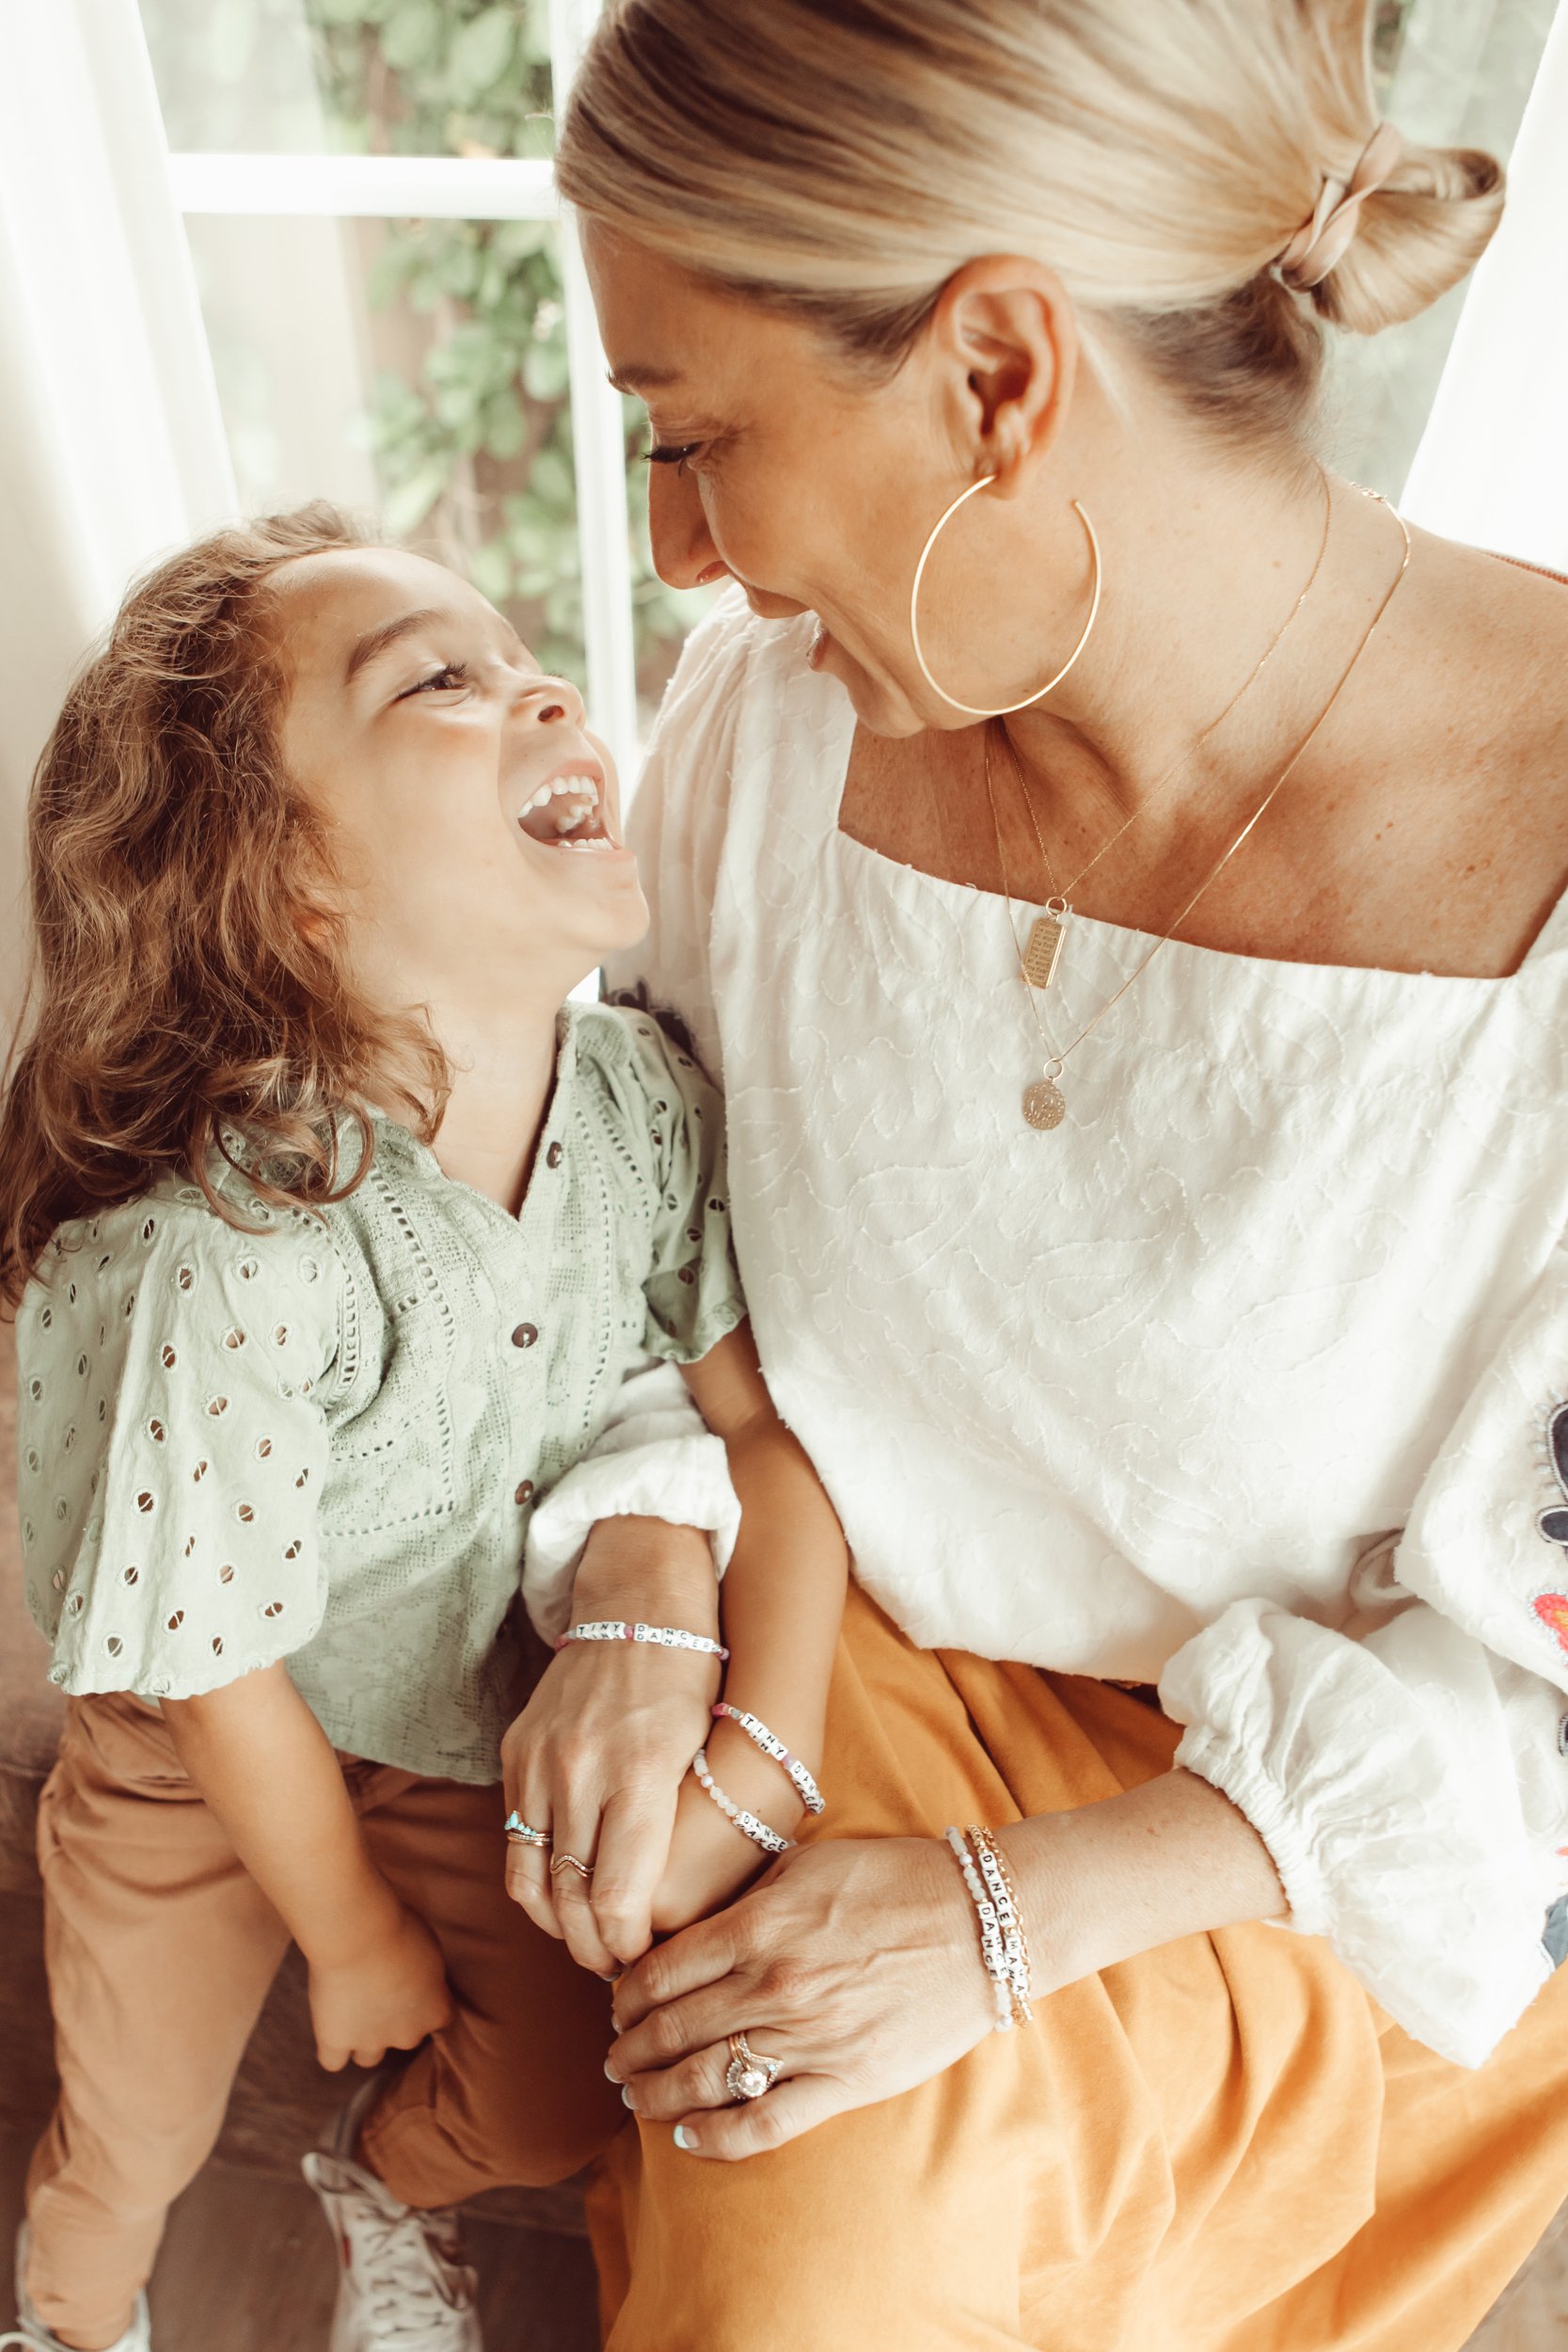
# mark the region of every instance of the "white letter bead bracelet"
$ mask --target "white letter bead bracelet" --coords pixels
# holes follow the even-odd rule
[[[728,1661],[729,1650],[714,1640],[681,1629],[653,1626],[642,1622],[594,1621],[572,1626],[554,1645],[558,1651],[572,1644],[624,1642],[664,1646],[696,1652]]]
[[[994,2026],[998,2032],[1033,2022],[1031,1970],[1015,1893],[1001,1850],[988,1829],[971,1824],[966,1835],[951,1825],[945,1832],[945,1839],[959,1866],[977,1916],[982,1960],[991,1985],[996,2011]]]
[[[745,1836],[770,1854],[781,1855],[791,1850],[794,1842],[772,1829],[751,1812],[736,1804],[715,1782],[708,1768],[705,1749],[698,1749],[691,1769],[702,1788]]]
[[[725,1718],[736,1724],[763,1754],[782,1766],[810,1813],[820,1816],[825,1809],[825,1803],[816,1780],[804,1763],[791,1753],[781,1740],[752,1713],[733,1708],[721,1699],[711,1708],[715,1719]]]

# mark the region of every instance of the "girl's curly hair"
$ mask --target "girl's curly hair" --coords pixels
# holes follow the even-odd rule
[[[320,504],[218,532],[156,567],[130,592],[103,647],[74,681],[34,777],[28,820],[34,971],[0,1103],[0,1300],[13,1308],[57,1225],[135,1198],[167,1170],[184,1173],[230,1223],[237,1215],[214,1186],[223,1162],[242,1158],[253,1190],[269,1200],[320,1204],[347,1196],[370,1164],[368,1102],[387,1091],[388,1069],[410,1073],[395,1096],[426,1140],[434,1134],[450,1083],[445,1057],[428,1029],[413,1016],[388,1017],[361,996],[348,972],[325,827],[281,765],[277,725],[289,688],[271,582],[279,567],[302,556],[367,544],[353,523],[331,505]],[[344,1115],[359,1141],[345,1176],[340,1142]]]

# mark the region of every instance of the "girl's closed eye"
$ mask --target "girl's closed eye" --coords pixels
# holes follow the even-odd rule
[[[466,661],[445,663],[418,681],[396,698],[401,700],[430,692],[443,692],[458,691],[469,682],[470,673]]]

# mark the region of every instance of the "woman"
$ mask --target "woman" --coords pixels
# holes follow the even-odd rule
[[[1553,1450],[1568,1362],[1568,596],[1550,580],[1412,532],[1310,454],[1325,323],[1366,333],[1416,312],[1471,265],[1501,209],[1491,160],[1410,148],[1375,118],[1361,0],[621,0],[591,45],[561,144],[615,377],[651,410],[655,551],[667,580],[737,582],[687,654],[635,819],[657,915],[631,979],[685,1020],[729,1094],[736,1232],[769,1382],[825,1477],[859,1562],[826,1758],[827,1833],[623,1979],[610,2064],[640,2122],[599,2219],[614,2350],[886,2344],[1180,2352],[1441,2352],[1463,2343],[1568,2190],[1567,1996],[1543,1939],[1568,1846],[1561,1492]],[[1027,1940],[1034,2023],[993,2038],[996,1955],[942,1830],[995,1829]],[[737,2102],[729,2037],[744,2032],[780,2079]]]

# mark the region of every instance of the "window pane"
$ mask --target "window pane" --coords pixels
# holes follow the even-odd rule
[[[503,610],[545,663],[581,680],[583,654],[572,443],[556,228],[541,223],[194,216],[186,223],[243,503],[259,513],[325,496],[375,521],[388,535],[455,566]],[[630,486],[641,557],[636,565],[639,678],[645,717],[651,714],[687,630],[709,598],[674,596],[654,579],[645,552],[645,469],[635,454]],[[641,446],[628,405],[628,444]]]
[[[373,152],[414,155],[546,157],[551,149],[549,44],[546,0],[141,0],[141,9],[170,146],[175,151]]]

